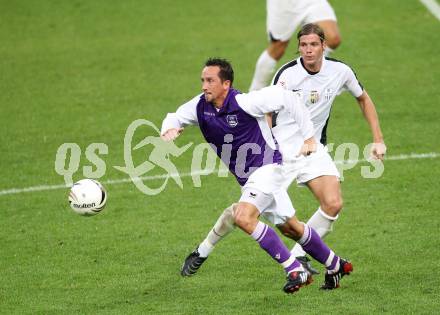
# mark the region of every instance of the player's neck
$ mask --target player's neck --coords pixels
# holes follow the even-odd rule
[[[301,63],[304,68],[310,74],[315,74],[317,73],[321,70],[323,61],[321,57],[316,63],[312,63],[306,64],[303,59],[302,57],[301,59]]]
[[[223,101],[218,101],[217,103],[217,101],[213,103],[214,107],[219,110],[220,109],[223,107]]]
[[[228,94],[230,89],[229,89],[226,91],[212,102],[215,108],[220,109],[223,107],[225,100]]]

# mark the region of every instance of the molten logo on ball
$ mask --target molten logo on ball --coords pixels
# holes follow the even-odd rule
[[[74,183],[70,191],[68,199],[71,207],[75,212],[81,215],[88,216],[96,215],[98,213],[103,209],[106,203],[107,199],[107,194],[104,188],[98,181],[90,179],[84,179]]]

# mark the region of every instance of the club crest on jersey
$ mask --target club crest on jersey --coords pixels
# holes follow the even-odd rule
[[[237,115],[227,115],[226,118],[228,123],[230,127],[236,127],[238,124],[238,120]]]
[[[318,91],[314,90],[310,92],[310,100],[309,98],[310,103],[314,104],[318,102],[319,100],[319,96]]]

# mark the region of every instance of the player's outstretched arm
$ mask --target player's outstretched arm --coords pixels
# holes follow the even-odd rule
[[[242,109],[250,115],[254,117],[262,117],[267,114],[285,109],[292,119],[297,122],[303,135],[306,139],[310,137],[314,134],[313,125],[310,118],[310,114],[300,97],[292,92],[284,89],[278,86],[268,86],[257,91],[253,91],[245,94],[240,94],[236,96],[236,99]],[[271,124],[271,119],[270,120],[266,118],[270,126]]]
[[[161,134],[161,139],[165,141],[172,141],[175,139],[183,132],[184,128],[172,128],[165,131],[165,132]]]
[[[197,104],[200,98],[200,94],[189,101],[179,107],[175,113],[168,113],[164,120],[163,120],[160,134],[161,138],[165,141],[171,141],[177,138],[183,131],[185,126],[190,125],[194,125],[198,124],[196,109]]]
[[[279,87],[275,86],[269,86],[256,91],[252,91],[248,93],[239,94],[235,97],[239,105],[245,112],[254,117],[257,118],[265,116],[265,115],[282,109],[286,106],[284,98],[284,92],[286,91]]]
[[[373,144],[371,150],[371,155],[374,159],[378,159],[383,160],[384,156],[386,152],[386,148],[383,137],[379,122],[379,120],[374,103],[373,102],[365,90],[357,99],[364,116],[368,123],[370,127],[372,133],[373,139]]]

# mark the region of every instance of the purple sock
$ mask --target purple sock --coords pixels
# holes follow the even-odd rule
[[[339,270],[339,257],[324,243],[315,230],[314,230],[306,224],[304,224],[304,234],[298,242],[307,253],[312,257],[321,263],[323,263],[330,273],[335,272]]]
[[[276,233],[272,228],[265,224],[259,221],[254,231],[251,235],[259,244],[261,248],[265,250],[271,257],[283,266],[286,272],[289,273],[295,270],[301,269],[301,265],[290,252]]]

